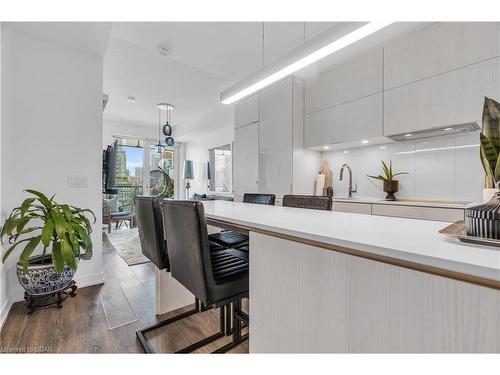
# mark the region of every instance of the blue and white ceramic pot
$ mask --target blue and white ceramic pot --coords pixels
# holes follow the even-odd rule
[[[18,263],[17,268],[17,275],[19,282],[28,294],[33,295],[37,295],[55,292],[66,289],[74,278],[75,271],[69,267],[65,265],[62,273],[58,273],[52,264],[50,255],[46,255],[45,258],[38,256],[33,257],[29,259],[30,264],[27,272],[24,272],[22,265]]]

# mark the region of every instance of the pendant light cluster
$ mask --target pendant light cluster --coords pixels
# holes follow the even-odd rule
[[[175,107],[173,105],[166,103],[157,103],[159,127],[158,132],[158,144],[156,145],[158,154],[161,153],[165,147],[172,147],[175,145],[175,141],[172,135],[173,129],[171,125],[171,118],[172,112]],[[166,122],[162,127],[161,114],[162,110],[167,112],[167,118]],[[161,135],[162,131],[165,137],[163,145],[161,139]]]

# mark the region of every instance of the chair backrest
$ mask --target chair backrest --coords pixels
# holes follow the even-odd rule
[[[249,203],[267,205],[275,205],[275,195],[273,194],[265,194],[249,193],[245,193],[243,197],[243,202],[245,203]]]
[[[136,216],[142,252],[146,257],[160,269],[165,269],[170,272],[169,259],[165,237],[159,199],[154,197],[146,196],[135,196]]]
[[[210,251],[207,228],[205,217],[203,204],[198,201],[191,201],[169,200],[164,202],[163,210],[170,264],[172,277],[178,281],[198,298],[203,301],[207,301],[210,289],[215,283],[211,267]]]
[[[320,196],[294,195],[283,195],[283,206],[290,207],[303,208],[323,210],[332,210],[332,197]]]

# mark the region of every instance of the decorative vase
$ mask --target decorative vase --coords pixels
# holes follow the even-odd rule
[[[21,285],[29,295],[37,295],[55,292],[67,289],[74,277],[75,271],[66,265],[64,267],[64,271],[60,274],[58,273],[52,263],[52,259],[50,255],[44,256],[36,256],[29,259],[28,271],[25,272],[22,265],[18,263],[17,268],[17,276],[18,280]]]
[[[399,181],[397,180],[393,180],[389,181],[384,179],[383,184],[383,189],[387,194],[385,198],[385,200],[391,201],[395,201],[396,200],[395,193],[398,192],[399,186]]]
[[[497,192],[500,192],[500,189],[494,188],[484,188],[483,191],[483,203],[486,203],[490,201]]]
[[[498,192],[486,203],[469,208],[465,210],[465,224],[467,235],[477,237],[493,239],[500,239],[500,192]]]

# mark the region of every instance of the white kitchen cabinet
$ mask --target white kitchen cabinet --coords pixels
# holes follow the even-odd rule
[[[471,65],[384,92],[384,135],[388,136],[437,127],[481,120],[484,95],[500,100],[500,88],[499,84],[500,72],[500,57]]]
[[[304,132],[305,138],[305,147],[316,147],[324,145],[340,143],[373,138],[382,136],[382,93],[373,95],[355,100],[323,110],[305,116]]]
[[[233,149],[233,189],[235,196],[242,197],[244,193],[258,192],[259,164],[259,122],[235,129]]]
[[[384,88],[389,89],[427,78],[495,57],[499,55],[499,23],[491,22],[439,22],[409,36],[395,41],[384,47]]]
[[[441,221],[454,222],[461,220],[464,220],[464,210],[465,209],[424,207],[416,206],[405,206],[377,204],[372,204],[372,215],[399,217],[417,219]]]
[[[253,95],[238,102],[235,106],[235,128],[237,128],[259,121],[259,95]]]
[[[378,49],[320,75],[312,81],[307,83],[305,89],[305,114],[327,109],[327,108],[353,100],[361,98],[381,92],[382,88],[383,54],[382,49]]]
[[[372,205],[368,203],[360,203],[342,202],[334,201],[332,210],[335,212],[341,212],[354,213],[371,215],[372,211]]]
[[[292,193],[293,143],[293,79],[287,79],[263,91],[260,96],[259,149],[259,192],[266,193],[273,193],[279,196]]]

